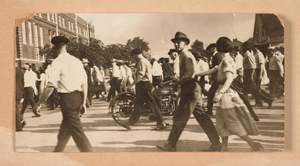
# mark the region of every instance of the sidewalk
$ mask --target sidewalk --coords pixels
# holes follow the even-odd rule
[[[84,130],[92,145],[95,152],[161,152],[155,146],[162,144],[167,140],[171,127],[170,125],[166,130],[160,131],[150,130],[155,127],[156,122],[149,121],[147,117],[141,117],[139,121],[128,131],[114,122],[111,116],[107,114],[108,110],[108,102],[97,99],[93,99],[93,105],[88,109],[86,114],[81,119]],[[56,144],[58,131],[62,120],[62,116],[59,108],[51,111],[47,110],[44,106],[41,110],[41,117],[37,118],[33,118],[32,110],[29,105],[24,116],[27,123],[22,132],[16,132],[16,151],[21,152],[52,152]],[[272,109],[267,109],[266,102],[263,107],[253,108],[261,120],[256,123],[261,134],[257,136],[250,136],[256,141],[261,143],[266,151],[280,151],[284,150],[284,99],[282,98],[274,102]],[[204,149],[208,148],[210,144],[206,135],[193,117],[191,117],[177,145],[177,151],[186,152],[200,152]],[[236,136],[231,136],[229,139],[229,151],[236,152],[249,152],[251,150],[247,143]],[[80,152],[71,138],[63,152]],[[172,116],[164,116],[166,122],[172,124]],[[214,123],[215,121],[215,116],[211,116]],[[250,104],[254,104],[253,99]],[[203,100],[206,104],[206,99]]]

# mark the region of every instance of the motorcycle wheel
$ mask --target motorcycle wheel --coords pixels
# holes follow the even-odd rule
[[[140,113],[134,120],[133,118],[131,123],[129,122],[129,118],[131,117],[134,110],[134,107],[136,100],[137,99],[131,96],[129,96],[127,97],[121,98],[116,100],[114,104],[111,108],[113,113],[112,112],[112,117],[116,123],[125,128],[129,125],[132,125],[138,121],[140,117]]]

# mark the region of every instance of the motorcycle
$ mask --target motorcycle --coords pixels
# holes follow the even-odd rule
[[[122,92],[113,98],[109,106],[109,110],[115,122],[119,125],[126,128],[129,122],[128,121],[132,114],[134,110],[134,106],[136,102],[136,95],[132,92]],[[169,80],[171,81],[163,82],[161,86],[153,91],[161,100],[161,110],[163,115],[172,115],[173,113],[176,109],[178,100],[177,93],[173,90],[171,86],[174,81],[175,80]],[[132,119],[131,124],[135,123],[140,119],[140,115],[145,116],[149,118],[149,120],[155,120],[156,116],[154,112],[148,107],[147,103],[144,103],[143,110],[144,111],[139,112],[138,117],[137,115],[135,119]]]

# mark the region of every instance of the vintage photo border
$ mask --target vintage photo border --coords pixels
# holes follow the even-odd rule
[[[249,1],[232,1],[226,0],[216,3],[209,1],[170,1],[140,1],[136,0],[124,1],[115,1],[93,0],[89,2],[76,0],[49,0],[39,1],[33,0],[24,2],[17,0],[3,0],[1,6],[2,16],[0,16],[3,23],[2,33],[0,33],[2,41],[0,46],[1,58],[1,66],[5,69],[1,71],[1,99],[2,113],[0,117],[0,130],[1,136],[0,140],[1,156],[4,165],[22,165],[26,163],[29,165],[53,165],[57,164],[72,165],[180,165],[254,165],[258,165],[262,164],[267,165],[298,165],[300,153],[299,139],[300,131],[296,129],[300,122],[296,117],[300,117],[300,113],[296,107],[298,95],[296,90],[299,77],[297,75],[297,61],[300,42],[298,38],[299,34],[299,16],[300,12],[296,9],[299,5],[299,1],[295,0],[278,1],[280,0],[266,1],[255,0]],[[149,153],[145,152],[141,153],[137,152],[133,153],[62,153],[58,154],[52,153],[19,153],[14,151],[14,112],[15,79],[14,70],[15,48],[15,30],[14,26],[25,19],[29,18],[31,13],[42,13],[44,12],[85,13],[99,13],[103,12],[116,13],[131,13],[135,12],[140,13],[154,13],[158,12],[177,13],[274,13],[284,22],[285,32],[285,48],[287,56],[286,65],[288,68],[286,71],[286,79],[285,120],[285,152],[255,153],[200,153],[196,152],[192,153]]]

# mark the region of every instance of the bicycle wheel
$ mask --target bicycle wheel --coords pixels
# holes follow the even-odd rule
[[[126,96],[116,100],[115,101],[114,105],[111,107],[112,111],[112,116],[115,122],[121,126],[126,128],[129,124],[132,125],[137,122],[140,116],[140,113],[134,120],[133,118],[130,124],[129,121],[129,120],[132,115],[133,111],[134,111],[134,107],[136,100],[134,97],[130,96]]]

